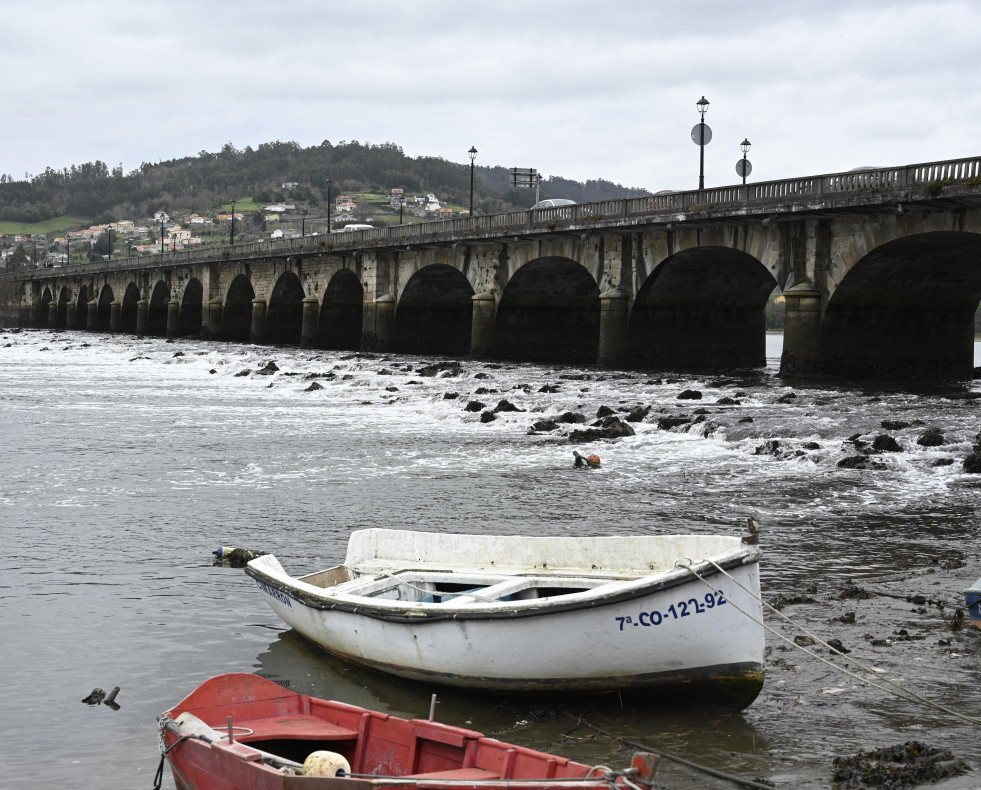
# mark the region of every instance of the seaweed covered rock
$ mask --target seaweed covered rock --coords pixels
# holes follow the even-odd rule
[[[880,434],[873,439],[872,449],[877,452],[900,452],[902,449],[894,437],[888,434]]]
[[[613,439],[635,435],[634,429],[618,417],[611,416],[603,419],[599,427],[572,431],[569,437],[571,442],[585,442],[600,439]]]
[[[555,420],[549,419],[545,419],[534,422],[529,431],[533,433],[554,431],[558,428],[558,424]]]
[[[435,377],[442,374],[446,377],[460,376],[462,368],[461,363],[456,361],[434,363],[422,366],[416,369],[416,374],[425,377]]]
[[[666,416],[658,418],[657,423],[658,430],[670,430],[673,428],[688,424],[692,422],[691,417],[686,415],[680,415],[676,416]]]
[[[900,745],[882,748],[847,757],[835,757],[833,762],[834,772],[832,787],[836,790],[851,790],[861,788],[881,788],[885,790],[897,790],[964,774],[969,770],[964,760],[957,759],[949,750],[929,746],[919,741],[908,741]]]
[[[626,419],[627,422],[643,422],[651,410],[651,406],[644,407],[639,406],[635,407],[627,414]]]
[[[981,432],[975,436],[975,441],[971,453],[965,459],[963,463],[963,470],[968,473],[981,474]]]
[[[930,427],[919,436],[916,443],[921,446],[942,446],[945,442],[945,438],[943,432],[937,427]]]

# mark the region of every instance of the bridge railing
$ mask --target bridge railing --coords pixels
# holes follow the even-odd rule
[[[57,267],[57,273],[80,274],[102,272],[118,267],[133,270],[239,260],[258,257],[324,252],[353,253],[362,245],[387,246],[394,242],[408,246],[428,241],[465,240],[468,236],[518,233],[565,224],[615,227],[620,219],[645,218],[651,222],[668,221],[676,214],[697,209],[723,211],[738,209],[740,213],[772,210],[774,204],[798,200],[873,195],[889,189],[892,194],[883,199],[896,200],[895,191],[961,182],[981,189],[981,157],[886,168],[874,168],[772,181],[688,191],[664,191],[655,194],[541,209],[427,222],[350,232],[248,243],[220,248],[206,248]],[[15,272],[0,276],[23,278],[23,273]]]

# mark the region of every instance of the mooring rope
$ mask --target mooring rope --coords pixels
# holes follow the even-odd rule
[[[595,725],[586,720],[581,716],[576,716],[563,710],[563,714],[576,720],[576,725],[570,733],[580,726],[584,726],[602,735],[632,748],[645,752],[649,752],[697,771],[755,790],[773,790],[773,786],[720,771],[697,763],[624,736],[620,736]]]
[[[981,720],[961,713],[925,697],[885,677],[873,668],[854,658],[846,655],[803,626],[796,623],[762,598],[744,585],[711,559],[706,559],[705,562],[711,565],[754,599],[766,607],[792,626],[836,654],[841,656],[863,670],[873,675],[878,679],[903,693],[908,701],[917,701],[929,707],[973,724],[981,724]],[[837,665],[827,659],[800,645],[764,623],[734,603],[727,597],[727,603],[778,638],[843,674],[892,695],[893,690]],[[693,568],[694,562],[690,557],[685,557],[689,565],[676,561],[675,565],[688,571],[717,594],[721,592]]]

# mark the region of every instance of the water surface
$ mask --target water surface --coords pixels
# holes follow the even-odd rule
[[[961,464],[981,426],[978,401],[964,397],[979,382],[942,385],[790,384],[776,376],[780,336],[770,336],[768,369],[748,375],[704,376],[462,362],[457,375],[421,376],[427,357],[369,356],[227,344],[104,336],[78,332],[0,332],[0,533],[5,549],[0,578],[0,658],[6,671],[6,714],[0,721],[0,770],[11,788],[149,788],[158,763],[155,717],[209,676],[231,671],[261,672],[294,689],[411,716],[427,716],[432,689],[334,662],[281,625],[240,570],[211,567],[211,552],[220,544],[274,551],[289,570],[309,572],[341,561],[350,530],[373,526],[461,532],[547,535],[688,532],[739,534],[751,515],[763,528],[762,584],[767,601],[807,593],[814,602],[787,606],[784,613],[826,638],[836,638],[883,676],[966,715],[979,716],[978,633],[947,628],[964,588],[981,575],[977,552],[981,477],[964,474]],[[760,698],[741,714],[683,709],[647,711],[625,701],[587,714],[603,727],[714,768],[787,787],[828,787],[833,756],[915,740],[946,746],[974,766],[974,773],[936,787],[975,788],[981,759],[977,726],[860,683],[839,671],[850,662],[820,649],[814,658],[770,634],[766,684]],[[439,718],[515,742],[610,766],[628,763],[630,751],[537,707],[440,689]],[[598,408],[652,407],[632,438],[577,447],[604,459],[599,471],[573,470],[572,445],[562,433],[528,434],[532,422],[570,410],[594,417]],[[880,455],[881,469],[841,470],[836,462],[857,452],[850,436],[870,440],[884,431],[896,437],[902,451]],[[669,787],[729,787],[667,762],[660,780]],[[912,604],[899,597],[841,598],[847,582],[896,595],[921,594],[946,606]],[[464,406],[475,399],[492,408],[504,397],[521,409],[484,424]],[[95,687],[121,686],[118,711],[79,702]],[[694,413],[706,410],[700,423],[668,431],[657,429],[658,416]],[[924,448],[915,441],[932,424],[943,430],[947,444]],[[923,423],[887,432],[883,420]],[[267,377],[256,373],[271,359],[281,370]],[[700,401],[677,399],[686,388],[703,393]],[[562,707],[577,715],[585,708],[572,699]],[[854,611],[854,625],[836,620]]]

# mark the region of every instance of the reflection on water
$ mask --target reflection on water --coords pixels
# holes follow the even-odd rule
[[[597,707],[594,699],[584,702],[574,699],[530,700],[514,696],[470,693],[408,681],[349,664],[325,653],[291,630],[280,633],[259,656],[253,671],[297,692],[337,700],[407,718],[428,718],[433,693],[437,696],[436,718],[447,723],[470,728],[496,738],[563,755],[588,764],[616,762],[625,766],[629,761],[629,750],[619,754],[616,743],[577,723],[582,717],[603,730],[654,744],[661,750],[718,763],[720,752],[738,753],[751,765],[751,753],[766,749],[765,737],[740,714],[703,709],[665,711],[631,703],[631,699],[612,695],[608,703]],[[719,731],[724,730],[724,742],[720,744]]]
[[[841,382],[785,382],[776,375],[780,336],[768,336],[769,367],[750,375],[693,376],[464,362],[457,377],[425,377],[417,371],[430,360],[40,331],[0,335],[0,534],[5,549],[0,584],[0,660],[5,668],[7,716],[0,720],[0,763],[11,788],[79,787],[118,790],[150,786],[156,765],[155,718],[208,677],[228,671],[260,671],[293,688],[407,716],[427,716],[432,689],[339,663],[284,629],[240,570],[211,567],[211,553],[219,544],[273,551],[290,571],[315,571],[342,561],[350,530],[370,526],[513,534],[739,533],[751,514],[763,527],[762,582],[766,598],[806,596],[783,611],[827,638],[835,638],[884,675],[960,711],[981,711],[977,669],[979,634],[948,629],[961,592],[981,574],[977,556],[981,478],[964,474],[961,464],[980,429],[977,401],[964,397],[968,384],[851,387]],[[949,746],[957,756],[981,766],[975,726],[872,689],[771,635],[764,693],[742,715],[683,709],[645,710],[629,703],[585,711],[597,724],[716,768],[789,786],[828,787],[832,756],[915,739]],[[619,744],[515,701],[439,689],[438,717],[508,740],[590,762],[623,763]],[[633,437],[574,446],[563,432],[528,433],[533,421],[572,411],[592,421],[602,405],[621,412],[651,407]],[[845,470],[836,464],[885,431],[896,438],[901,450],[876,456],[876,470]],[[663,782],[672,788],[729,786],[665,764]],[[121,686],[119,711],[80,703],[93,687]],[[519,407],[486,424],[464,406],[478,400],[490,411],[503,398]],[[576,447],[602,455],[601,470],[574,470],[571,452]],[[927,425],[942,428],[946,444],[925,448],[916,441]],[[849,582],[876,589],[871,598],[842,597]],[[689,417],[671,431],[657,428],[660,417]],[[254,374],[272,358],[282,370],[272,377]],[[973,787],[975,780],[950,780],[944,788]],[[568,699],[562,706],[577,716],[583,703]],[[907,421],[908,427],[885,430],[883,420]],[[698,401],[677,398],[688,388],[702,394]],[[850,662],[820,653],[839,668]]]

